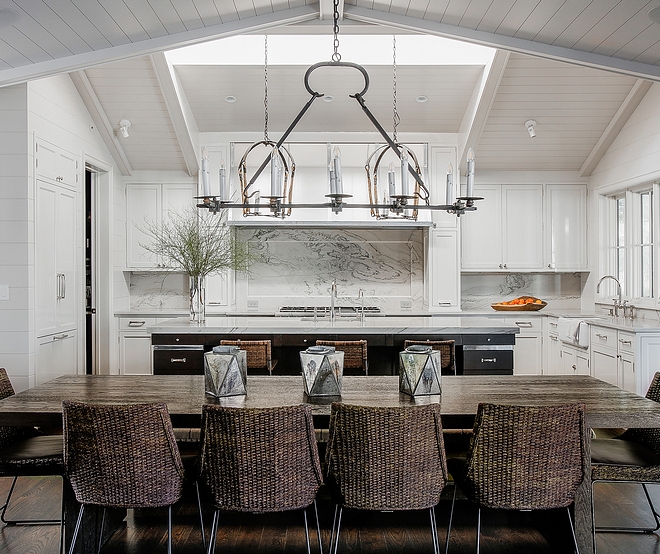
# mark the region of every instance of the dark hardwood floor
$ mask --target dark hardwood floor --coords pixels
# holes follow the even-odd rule
[[[358,554],[381,553],[431,553],[432,549],[427,512],[403,513],[362,513],[346,511],[340,544],[340,551]],[[487,511],[483,517],[482,550],[483,554],[524,553],[544,554],[570,552],[565,541],[565,513],[511,513]],[[305,552],[305,541],[301,513],[253,516],[233,514],[224,516],[218,537],[217,552],[236,554]],[[128,554],[165,552],[166,512],[129,512],[125,525],[118,530],[103,549],[103,553]],[[597,488],[597,517],[600,524],[649,523],[653,518],[648,511],[641,488],[633,486],[615,486],[601,484]],[[20,478],[8,517],[51,517],[59,513],[61,480],[54,478]],[[0,531],[0,554],[57,554],[59,545],[59,526],[1,526]],[[174,520],[174,554],[189,554],[203,552],[194,496],[190,493],[176,509]],[[656,534],[637,534],[601,533],[597,540],[598,554],[660,554],[660,536]],[[450,549],[455,554],[475,551],[476,511],[466,500],[460,500],[457,505]],[[332,519],[332,506],[325,493],[321,491],[319,505],[324,546],[327,546]],[[448,487],[442,502],[436,511],[441,545],[443,549],[452,487]],[[10,484],[10,478],[0,478],[0,498],[4,499]],[[651,487],[653,496],[660,507],[660,487]],[[313,552],[316,545],[315,533],[312,537]]]

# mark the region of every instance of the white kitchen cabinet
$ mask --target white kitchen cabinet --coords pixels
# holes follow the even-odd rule
[[[478,203],[477,214],[461,218],[462,232],[462,269],[481,271],[540,271],[543,267],[543,185],[475,185],[474,194],[485,199]]]
[[[196,185],[190,184],[126,184],[126,268],[136,270],[151,270],[166,269],[163,261],[144,249],[141,245],[147,243],[151,240],[143,230],[147,222],[159,224],[173,212],[180,212],[186,208],[194,205],[194,195],[196,191]]]
[[[545,322],[545,337],[548,338],[544,341],[545,349],[545,360],[543,372],[544,375],[562,375],[563,371],[561,355],[561,343],[558,336],[558,317],[548,316]]]
[[[147,332],[147,327],[158,322],[157,318],[133,317],[128,318],[120,318],[119,343],[119,373],[123,375],[149,375],[153,373],[153,360],[151,340],[151,334]]]
[[[77,374],[78,370],[77,365],[77,333],[75,329],[42,337],[37,339],[36,356],[36,385],[44,383],[62,375],[71,374]]]
[[[546,269],[558,271],[584,271],[587,267],[587,190],[586,185],[546,185],[545,192],[545,219],[546,223],[545,240],[545,265]]]
[[[617,386],[619,385],[619,374],[618,351],[617,345],[618,333],[617,329],[603,327],[595,325],[590,325],[590,341],[593,376],[597,378]]]
[[[560,351],[562,370],[561,375],[590,375],[590,354],[588,349],[584,349],[561,343]]]
[[[41,139],[35,139],[35,173],[38,178],[54,181],[60,184],[76,188],[81,181],[79,157],[55,145]]]
[[[542,333],[542,317],[526,317],[522,314],[518,316],[508,316],[504,319],[506,323],[518,326],[520,332],[515,337],[514,360],[514,375],[542,375],[542,348],[543,344]]]
[[[67,188],[45,181],[37,180],[35,207],[36,211],[35,246],[35,318],[36,336],[40,337],[74,329],[77,325],[76,312],[77,307],[76,266],[76,237],[77,193]]]
[[[453,229],[439,229],[430,232],[430,245],[432,266],[430,270],[431,282],[432,283],[430,304],[432,310],[455,310],[460,309],[460,279],[459,254],[457,230]]]

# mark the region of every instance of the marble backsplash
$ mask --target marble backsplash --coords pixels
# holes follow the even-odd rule
[[[583,286],[583,275],[578,273],[546,274],[532,274],[512,273],[510,274],[463,274],[462,279],[461,305],[463,311],[489,311],[492,303],[510,300],[519,296],[527,295],[537,297],[547,302],[552,309],[580,309]]]
[[[188,310],[188,276],[179,273],[141,272],[129,274],[130,309],[137,311],[171,311]]]

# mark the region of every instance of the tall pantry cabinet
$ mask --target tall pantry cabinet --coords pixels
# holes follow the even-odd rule
[[[35,144],[35,168],[36,182],[35,205],[35,319],[36,341],[36,385],[67,373],[77,373],[78,347],[78,282],[76,253],[78,245],[77,229],[79,192],[79,163],[76,156],[46,142],[37,140]]]

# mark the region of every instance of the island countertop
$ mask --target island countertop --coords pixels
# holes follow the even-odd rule
[[[392,334],[406,333],[411,335],[442,334],[450,335],[485,334],[518,334],[520,329],[516,325],[490,320],[484,317],[450,317],[434,316],[388,317],[368,316],[363,320],[351,317],[338,317],[332,322],[329,318],[297,317],[229,317],[207,316],[206,321],[202,323],[191,323],[187,317],[174,318],[148,327],[147,331],[153,334],[321,334],[353,334],[357,335]]]

